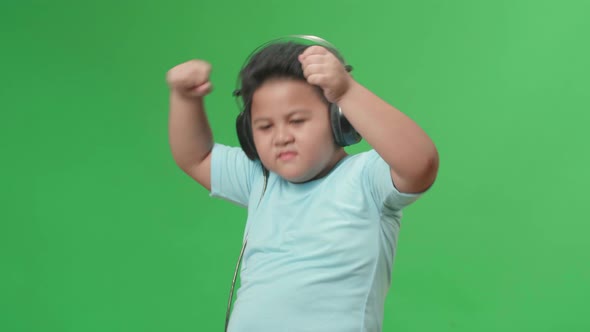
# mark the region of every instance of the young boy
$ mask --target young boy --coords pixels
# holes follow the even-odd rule
[[[244,103],[245,127],[238,125],[238,135],[251,140],[251,150],[243,144],[242,149],[215,143],[204,111],[203,98],[213,89],[209,80],[210,64],[201,60],[192,60],[172,68],[166,76],[171,91],[170,102],[169,136],[173,157],[180,168],[211,192],[211,196],[223,198],[248,208],[245,236],[247,241],[240,273],[241,283],[229,325],[230,332],[301,331],[344,332],[381,331],[385,298],[389,285],[402,209],[420,197],[434,182],[438,168],[438,155],[434,143],[417,124],[354,80],[338,56],[328,48],[288,42],[271,44],[252,57],[241,73],[241,97]],[[337,104],[346,118],[374,150],[349,156],[334,139],[329,106]]]

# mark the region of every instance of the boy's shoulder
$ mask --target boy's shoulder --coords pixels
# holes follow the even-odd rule
[[[370,169],[373,164],[381,162],[386,163],[375,150],[371,148],[371,150],[364,151],[352,154],[347,155],[340,163],[342,164],[344,170],[353,171],[358,171],[368,167]]]
[[[344,178],[352,180],[370,176],[372,173],[385,171],[389,175],[389,167],[374,149],[369,150],[347,155],[335,165],[333,169],[327,174],[326,178],[332,180]]]

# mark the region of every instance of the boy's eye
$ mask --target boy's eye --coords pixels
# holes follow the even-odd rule
[[[294,124],[300,124],[304,122],[306,120],[304,119],[292,119],[290,122]]]
[[[267,130],[271,128],[271,125],[269,124],[267,125],[258,126],[258,129],[261,130]]]

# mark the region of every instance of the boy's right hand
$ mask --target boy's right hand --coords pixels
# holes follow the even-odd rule
[[[201,60],[190,60],[174,67],[167,72],[166,79],[170,89],[181,94],[182,95],[191,98],[200,98],[210,93],[212,89],[212,85],[208,78],[210,78],[211,66],[208,62]]]

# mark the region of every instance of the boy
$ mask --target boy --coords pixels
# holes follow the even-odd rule
[[[242,71],[240,95],[244,103],[245,128],[238,126],[238,135],[251,140],[252,150],[242,143],[242,149],[215,143],[204,112],[203,99],[213,88],[209,80],[210,64],[201,60],[192,60],[172,68],[166,76],[171,92],[170,101],[169,138],[174,159],[180,168],[211,192],[211,196],[224,198],[248,208],[245,236],[247,241],[240,273],[241,283],[229,325],[230,332],[301,331],[348,332],[381,331],[385,298],[389,285],[402,209],[414,201],[433,184],[438,170],[438,153],[432,141],[412,120],[352,79],[337,54],[322,46],[309,46],[290,42],[270,44],[252,57]],[[348,121],[375,150],[349,156],[334,138],[329,109],[331,104],[337,104]]]

